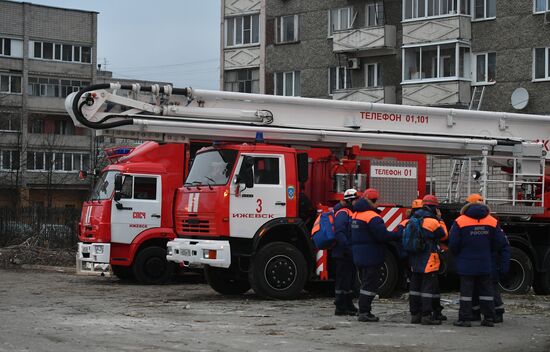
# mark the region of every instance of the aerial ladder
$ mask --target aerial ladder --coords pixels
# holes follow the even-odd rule
[[[133,139],[183,143],[193,140],[213,141],[214,146],[198,154],[186,182],[176,200],[176,232],[179,238],[168,243],[168,259],[186,265],[205,265],[208,282],[218,291],[224,293],[244,292],[251,287],[262,296],[282,298],[295,297],[307,279],[303,271],[311,274],[308,252],[312,249],[307,230],[296,214],[302,185],[307,179],[308,156],[301,152],[310,148],[329,148],[339,155],[341,150],[370,150],[445,155],[461,162],[446,162],[454,169],[444,172],[445,186],[430,188],[431,193],[452,195],[448,201],[453,204],[459,197],[459,184],[467,184],[468,191],[482,193],[496,212],[528,220],[536,216],[545,217],[545,157],[544,138],[550,134],[550,117],[535,115],[302,98],[214,91],[154,85],[146,87],[112,83],[90,86],[67,97],[65,106],[76,126],[94,129],[101,135]],[[283,199],[263,192],[261,182],[255,179],[258,169],[270,166],[273,160],[257,162],[258,156],[273,155],[280,158],[281,171],[277,179],[265,181],[272,184],[269,192],[273,192],[275,182],[283,185]],[[210,174],[199,174],[204,162],[211,166],[225,162],[222,181]],[[550,256],[550,246],[546,246],[542,258],[531,257],[539,272],[545,274],[548,270],[544,255]],[[524,244],[531,241],[531,233],[520,233],[517,241]],[[222,155],[214,163],[209,153],[213,151]],[[271,214],[267,208],[267,200],[276,206]],[[213,203],[220,206],[213,214],[208,212]],[[475,169],[475,175],[457,175]],[[288,267],[290,271],[276,272],[278,267]],[[233,142],[238,144],[226,146],[219,142]],[[292,243],[290,250],[281,243]],[[449,175],[457,177],[455,181],[449,181]],[[470,185],[470,179],[475,179],[475,186]],[[440,177],[434,173],[430,179]]]

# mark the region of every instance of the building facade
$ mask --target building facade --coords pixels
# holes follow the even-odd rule
[[[65,97],[72,92],[95,81],[96,76],[97,28],[97,13],[0,0],[0,206],[26,206],[79,207],[89,191],[89,182],[78,179],[78,171],[90,169],[93,150],[92,136],[89,131],[75,127],[64,108]]]
[[[540,114],[550,114],[550,0],[327,0],[323,1],[275,0],[222,0],[221,89],[235,91],[414,105],[438,106]],[[512,96],[514,92],[516,97],[512,107]]]

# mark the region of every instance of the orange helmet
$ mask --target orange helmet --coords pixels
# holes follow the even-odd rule
[[[485,200],[484,199],[480,194],[471,194],[466,198],[466,202],[471,203],[481,203]]]
[[[425,195],[422,200],[422,204],[425,205],[439,206],[439,202],[437,197],[433,195],[427,194],[429,195]]]
[[[379,197],[379,193],[376,189],[372,188],[369,188],[368,190],[367,188],[363,194],[363,197],[370,200],[377,200]]]
[[[422,204],[423,200],[421,199],[416,199],[412,201],[411,209],[417,209],[422,208],[423,205]]]

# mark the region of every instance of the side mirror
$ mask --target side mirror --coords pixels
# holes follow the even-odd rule
[[[119,202],[121,200],[122,196],[121,191],[119,190],[115,190],[113,198],[116,202]]]
[[[115,191],[119,191],[119,194],[122,189],[122,175],[120,174],[116,174],[115,176],[114,185],[114,189]]]
[[[245,184],[246,188],[253,188],[254,183],[253,176],[253,172],[254,158],[249,156],[244,156],[239,173],[237,177],[237,182]]]

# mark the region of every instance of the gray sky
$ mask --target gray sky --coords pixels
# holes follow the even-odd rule
[[[107,63],[107,70],[113,71],[115,77],[140,79],[171,82],[178,87],[188,86],[205,89],[219,89],[220,11],[220,0],[95,0],[91,1],[75,0],[28,0],[32,3],[60,7],[94,11],[98,11],[98,62],[104,66],[104,59]]]

